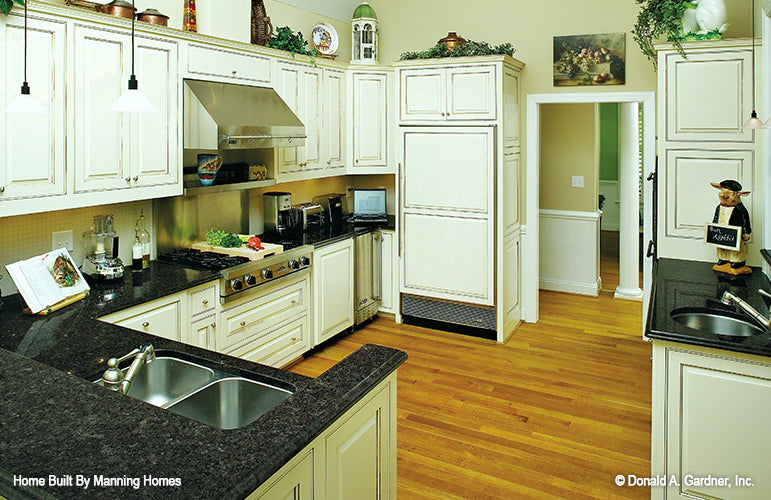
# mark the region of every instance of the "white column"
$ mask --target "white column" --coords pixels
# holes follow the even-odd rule
[[[642,301],[643,292],[639,285],[639,203],[638,180],[639,151],[638,132],[638,103],[622,103],[620,107],[619,120],[619,182],[620,216],[619,253],[619,286],[615,289],[614,297]]]

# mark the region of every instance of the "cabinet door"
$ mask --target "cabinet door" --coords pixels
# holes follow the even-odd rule
[[[119,33],[82,26],[76,24],[74,28],[75,49],[74,54],[74,101],[72,105],[74,112],[74,160],[70,165],[75,169],[75,192],[126,188],[131,186],[131,171],[129,163],[128,145],[123,140],[129,137],[129,114],[109,112],[109,108],[126,88],[131,68],[126,54],[130,54],[130,37]]]
[[[504,243],[503,256],[503,293],[504,339],[516,327],[520,320],[520,283],[519,279],[520,257],[521,255],[519,234],[515,234]]]
[[[185,343],[213,351],[217,351],[217,330],[216,315],[211,315],[199,319],[191,323],[188,338],[184,339]]]
[[[247,500],[311,500],[315,498],[314,491],[314,463],[316,455],[316,449],[309,449],[307,453],[295,459],[281,469],[269,479],[270,483],[259,489],[247,498]]]
[[[389,427],[391,409],[390,404],[390,385],[377,393],[355,413],[328,434],[325,440],[326,486],[326,494],[323,498],[338,499],[388,499],[396,496],[396,491],[391,491],[391,485],[396,482],[391,467],[392,457],[396,451],[391,449],[393,442]]]
[[[348,239],[341,242],[327,246],[315,251],[313,255],[314,320],[315,346],[353,325],[354,301],[354,280],[353,239]]]
[[[322,168],[321,142],[322,138],[322,102],[321,91],[322,83],[321,70],[317,68],[302,68],[300,90],[301,94],[299,118],[305,123],[306,145],[299,148],[300,164],[303,171],[318,170]]]
[[[402,127],[403,140],[404,170],[402,201],[404,210],[433,210],[482,214],[491,214],[494,195],[492,180],[494,163],[493,148],[494,133],[492,127]]]
[[[502,202],[503,208],[503,219],[504,235],[510,234],[519,227],[519,216],[520,194],[519,184],[520,174],[519,161],[520,157],[518,152],[504,155],[502,176],[503,188]]]
[[[269,85],[271,81],[271,63],[270,58],[260,55],[234,51],[218,47],[189,44],[188,49],[188,73],[200,79],[201,76],[208,77],[214,76],[237,83],[262,84]]]
[[[673,476],[679,479],[680,485],[669,483],[666,489],[666,498],[726,498],[765,499],[771,497],[771,484],[766,480],[768,451],[771,446],[771,435],[768,431],[768,416],[771,412],[771,365],[745,362],[714,355],[702,355],[669,349],[667,358],[666,433],[666,478]],[[686,484],[686,477],[704,478],[710,475],[718,477],[727,477],[735,488]],[[751,480],[752,487],[737,485],[737,476]]]
[[[354,72],[352,76],[353,80],[353,161],[355,170],[361,167],[387,167],[387,84],[388,78],[385,73]]]
[[[381,273],[381,298],[380,311],[390,313],[396,313],[398,301],[395,296],[398,296],[398,281],[395,277],[395,272],[397,267],[395,264],[396,253],[394,232],[390,231],[380,231],[381,239],[380,265]]]
[[[0,112],[0,154],[3,166],[0,170],[0,216],[23,213],[8,204],[10,200],[28,198],[38,207],[46,202],[39,197],[45,197],[66,194],[65,163],[65,35],[65,22],[36,19],[28,20],[28,80],[33,98],[45,108],[46,115],[15,114]],[[5,20],[0,37],[2,48],[4,74],[0,91],[0,109],[4,110],[19,95],[24,76],[24,20],[11,14]]]
[[[325,161],[324,168],[328,170],[326,175],[337,175],[339,170],[345,168],[344,153],[346,145],[345,140],[345,108],[346,104],[345,91],[345,75],[344,71],[325,69],[323,85],[324,92],[323,115],[324,124],[323,129],[323,139],[322,143]]]
[[[451,120],[494,120],[496,116],[496,94],[495,90],[496,76],[494,66],[447,68],[447,96],[446,119]]]
[[[487,219],[440,216],[406,213],[403,217],[404,251],[402,255],[404,278],[402,291],[432,297],[463,301],[492,306],[492,290],[494,278],[491,226]]]
[[[136,314],[114,322],[114,324],[139,331],[178,341],[181,340],[181,325],[182,309],[180,297],[173,300],[165,301],[158,305],[152,304],[148,307],[142,307],[140,312]]]
[[[446,71],[442,68],[428,69],[402,70],[400,74],[401,85],[400,118],[402,122],[419,121],[444,121],[446,117]]]
[[[301,91],[302,69],[299,65],[287,63],[279,62],[277,66],[277,72],[276,91],[292,110],[300,119],[305,125],[305,120],[300,116],[301,102]],[[299,155],[300,151],[300,147],[284,147],[276,149],[276,165],[279,173],[291,173],[301,171],[300,162],[302,161]]]
[[[179,82],[176,63],[178,47],[176,43],[141,37],[136,37],[136,70],[142,92],[155,107],[155,112],[132,114],[131,119],[135,128],[130,141],[132,170],[131,174],[132,186],[146,186],[177,183],[178,167],[177,151]]]

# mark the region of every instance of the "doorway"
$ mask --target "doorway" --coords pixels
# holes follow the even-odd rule
[[[642,108],[642,162],[644,175],[654,170],[655,162],[655,92],[630,93],[622,92],[612,93],[553,94],[532,94],[527,96],[526,105],[527,142],[526,161],[526,189],[527,195],[525,225],[522,232],[522,318],[528,322],[537,322],[539,313],[538,307],[540,232],[540,149],[541,105],[556,103],[621,103],[622,112],[619,121],[621,127],[630,127],[633,120],[636,135],[638,127],[638,109]],[[638,195],[636,184],[639,177],[638,165],[636,156],[633,162],[623,162],[621,169],[621,183],[627,187],[622,189],[622,207],[626,205],[626,211],[622,208],[621,218],[629,218],[629,210],[639,214],[639,205],[623,201],[631,198],[630,193],[636,199]],[[652,197],[650,182],[645,182],[643,191],[644,223],[644,241],[651,239],[652,223],[651,215]],[[646,315],[650,290],[652,267],[651,259],[645,259],[643,267],[643,314]],[[629,245],[627,237],[621,244],[621,256],[625,255],[625,245]],[[635,236],[634,249],[639,245],[639,236]]]

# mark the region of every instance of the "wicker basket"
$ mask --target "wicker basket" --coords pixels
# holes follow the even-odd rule
[[[273,33],[273,27],[267,14],[264,5],[263,0],[251,0],[251,43],[264,46],[271,37]]]

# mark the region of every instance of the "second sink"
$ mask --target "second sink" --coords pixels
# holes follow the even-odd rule
[[[701,308],[680,308],[672,311],[670,315],[675,321],[688,327],[697,330],[724,336],[733,337],[748,337],[764,333],[766,331],[748,318],[734,312],[715,309]]]

